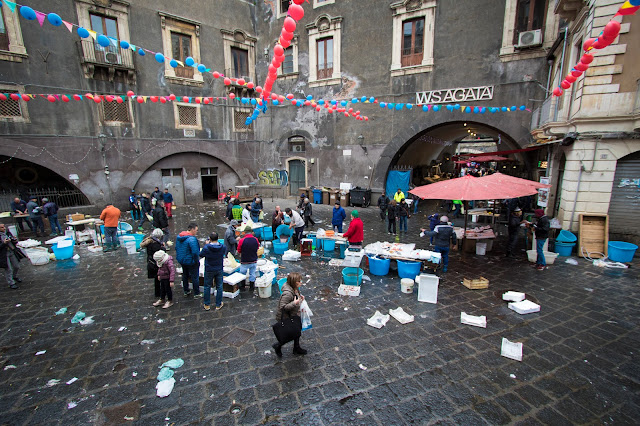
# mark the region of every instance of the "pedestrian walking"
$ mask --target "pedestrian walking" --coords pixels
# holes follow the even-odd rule
[[[233,205],[234,207],[233,201],[236,199],[232,198],[231,198],[229,202],[229,203],[226,204],[226,209],[225,216],[228,220],[232,220],[233,218]]]
[[[212,232],[199,254],[200,257],[205,259],[205,267],[203,289],[204,295],[203,306],[204,310],[209,311],[211,302],[211,288],[213,283],[215,283],[216,289],[216,310],[222,309],[223,305],[222,299],[223,293],[223,263],[225,255],[225,247],[218,242],[218,233]]]
[[[168,188],[165,188],[163,193],[162,196],[164,202],[164,206],[166,211],[167,217],[170,219],[173,215],[172,216],[173,197],[171,193],[169,192]]]
[[[156,228],[161,229],[163,233],[163,243],[167,243],[170,238],[168,218],[164,209],[164,201],[158,200],[156,205],[152,212],[153,222],[153,227]]]
[[[130,195],[129,198],[129,208],[132,216],[132,220],[137,223],[140,219],[140,210],[138,202],[136,195],[135,190],[132,190]]]
[[[332,213],[332,224],[333,230],[339,233],[343,233],[343,222],[346,218],[346,214],[345,209],[341,207],[340,202],[336,201]]]
[[[290,209],[291,208],[286,208],[285,211],[286,215],[290,217],[291,221],[289,225],[289,229],[294,229],[293,244],[294,248],[297,247],[302,238],[303,233],[305,224],[304,221],[298,212]]]
[[[461,200],[453,200],[452,202],[454,207],[453,218],[454,220],[462,215],[462,211],[463,203]]]
[[[154,253],[154,259],[158,266],[158,278],[160,282],[160,298],[152,306],[161,306],[164,310],[174,305],[173,298],[172,289],[174,285],[176,269],[172,257],[163,250],[159,250]]]
[[[387,209],[390,201],[388,197],[386,196],[384,191],[383,191],[377,202],[378,207],[380,210],[380,217],[382,221],[384,221],[386,217],[387,213]]]
[[[305,198],[302,208],[305,226],[307,228],[309,228],[316,225],[312,218],[312,206],[308,198]]]
[[[398,216],[398,208],[397,204],[395,200],[391,200],[387,209],[388,229],[388,233],[391,235],[396,235],[396,220]]]
[[[399,232],[403,232],[403,228],[405,233],[407,232],[408,218],[410,217],[409,208],[408,204],[406,203],[405,199],[402,199],[399,204],[397,210],[399,221]]]
[[[146,248],[147,258],[147,274],[149,279],[154,279],[154,295],[157,300],[161,297],[161,288],[160,281],[158,277],[158,266],[154,258],[155,253],[160,250],[166,250],[163,241],[162,242],[163,233],[161,229],[156,228],[152,231],[151,235],[143,239],[140,245],[141,250]]]
[[[13,214],[22,215],[27,214],[27,201],[22,200],[17,196],[11,203],[11,210]],[[16,220],[18,226],[21,232],[25,232],[24,231],[23,221],[26,222],[30,230],[34,232],[33,224],[31,222],[28,217],[17,217]]]
[[[364,233],[362,220],[359,217],[359,213],[356,209],[351,212],[351,219],[348,230],[343,236],[343,237],[348,239],[350,245],[357,246],[362,246]]]
[[[239,225],[237,220],[233,219],[230,223],[225,232],[224,239],[225,253],[231,253],[234,257],[237,253],[238,240],[236,238],[236,229]]]
[[[151,201],[152,207],[155,207],[158,203],[159,201],[163,199],[162,193],[159,188],[160,187],[155,187],[154,190],[151,195]]]
[[[105,239],[103,251],[106,252],[119,249],[119,241],[117,237],[118,222],[121,214],[121,211],[109,203],[101,213],[100,218],[104,223],[104,229]]]
[[[253,231],[250,226],[246,226],[244,230],[245,235],[240,239],[237,250],[241,257],[241,264],[239,272],[244,275],[249,271],[249,280],[250,286],[249,290],[253,292],[255,287],[256,271],[258,256],[258,250],[260,247],[260,241],[253,235]],[[246,284],[244,280],[240,288],[243,292]]]
[[[515,207],[511,214],[509,218],[508,225],[508,241],[506,253],[506,257],[513,257],[513,252],[517,244],[518,237],[520,230],[520,226],[523,222],[522,217],[522,211],[519,207]]]
[[[55,236],[63,233],[58,220],[58,212],[59,208],[55,202],[50,201],[46,198],[42,198],[43,205],[43,211],[44,215],[49,221],[51,229],[51,236]]]
[[[8,284],[11,289],[18,289],[17,283],[23,282],[18,276],[19,262],[23,257],[22,253],[17,246],[18,239],[12,235],[10,231],[7,230],[5,224],[0,223],[0,268],[5,269],[5,278]]]
[[[293,354],[304,355],[308,352],[300,346],[300,340],[302,325],[300,314],[300,306],[304,300],[304,296],[301,295],[300,288],[302,285],[302,276],[298,273],[290,273],[287,277],[287,282],[282,286],[281,294],[276,312],[276,320],[278,323],[291,318],[296,323],[296,327],[300,330],[300,334],[293,338],[294,345],[293,350]],[[279,341],[272,345],[277,356],[282,358],[282,346],[289,341]]]
[[[194,298],[203,297],[199,290],[199,258],[200,248],[198,240],[196,237],[198,230],[198,226],[194,223],[190,223],[185,231],[181,232],[177,238],[175,247],[176,251],[176,259],[183,269],[182,281],[185,298],[193,293]],[[189,290],[189,280],[191,280],[193,290]]]
[[[543,270],[547,268],[544,252],[544,246],[548,238],[550,229],[550,222],[543,209],[533,210],[538,221],[534,224],[528,223],[533,226],[536,239],[536,249],[537,253],[536,268],[538,270]]]
[[[148,196],[146,193],[142,193],[139,202],[141,218],[137,229],[141,231],[144,230],[143,225],[145,221],[149,221],[147,215],[152,212],[151,204]]]
[[[413,207],[413,213],[414,215],[418,213],[418,206],[420,199],[420,197],[414,194],[410,194],[411,196],[412,201],[412,205],[409,207]]]
[[[44,233],[45,234],[43,218],[42,217],[43,210],[38,204],[36,196],[32,196],[30,201],[27,205],[27,210],[29,214],[30,219],[33,224],[33,228],[37,238],[39,236],[38,229],[44,237]]]
[[[425,229],[421,229],[421,236],[425,235],[430,237],[434,236],[434,251],[441,253],[443,267],[443,271],[447,273],[448,265],[448,260],[451,244],[455,245],[457,241],[456,233],[451,225],[449,225],[447,216],[442,216],[440,219],[440,224],[437,225],[433,231],[426,231]]]

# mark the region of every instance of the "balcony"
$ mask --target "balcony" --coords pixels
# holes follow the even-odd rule
[[[133,58],[133,54],[131,50],[113,46],[104,47],[100,45],[92,40],[83,40],[77,42],[85,73],[88,78],[115,80],[117,78],[121,79],[123,78],[131,82],[135,83],[135,68]]]
[[[578,13],[586,4],[586,0],[556,0],[555,3],[554,13],[567,20],[571,21],[575,19]]]

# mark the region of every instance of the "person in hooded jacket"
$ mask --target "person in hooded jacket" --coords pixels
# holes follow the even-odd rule
[[[380,210],[380,216],[382,221],[384,221],[386,217],[387,213],[387,208],[389,204],[390,201],[388,197],[386,196],[384,190],[379,198],[378,197],[377,205]]]
[[[186,231],[181,232],[177,238],[175,247],[176,251],[176,259],[183,268],[182,279],[185,298],[193,293],[194,298],[203,297],[199,290],[199,260],[200,248],[198,240],[196,237],[198,230],[198,226],[194,223],[190,223]],[[189,290],[189,280],[191,280],[193,290]]]
[[[333,229],[339,233],[343,233],[343,222],[346,218],[346,213],[343,207],[341,207],[340,202],[336,201],[334,207],[332,211],[332,225]]]
[[[203,289],[204,294],[203,307],[206,312],[210,310],[211,297],[210,293],[212,284],[215,282],[216,290],[216,310],[222,309],[223,305],[222,299],[223,293],[223,264],[226,247],[218,242],[218,233],[212,232],[199,254],[200,257],[205,259],[205,267]]]
[[[224,244],[226,253],[231,253],[234,257],[237,253],[238,241],[236,237],[236,229],[239,225],[237,220],[233,219],[230,223],[225,232],[224,239]]]
[[[150,201],[148,195],[145,193],[143,193],[140,198],[139,201],[141,217],[140,221],[138,225],[138,230],[142,231],[144,222],[148,220],[147,214],[151,213],[152,209]]]
[[[287,318],[296,317],[300,318],[300,306],[304,299],[299,290],[302,283],[302,276],[298,273],[290,273],[285,284],[283,285],[276,313],[276,321],[280,322],[283,318],[283,314]],[[293,354],[303,355],[307,354],[307,350],[301,348],[299,342],[300,338],[299,337],[294,340]],[[282,357],[282,345],[278,342],[272,345],[278,357]]]
[[[440,219],[440,224],[436,226],[433,231],[427,231],[424,229],[420,229],[425,236],[434,237],[434,251],[441,253],[443,267],[443,271],[447,273],[448,265],[448,258],[451,244],[455,245],[457,242],[457,237],[453,227],[449,225],[447,216],[442,216]]]
[[[168,220],[164,206],[164,200],[158,200],[156,205],[152,212],[153,222],[154,228],[158,228],[162,230],[163,234],[163,243],[168,242],[170,237],[169,232],[169,225]]]
[[[161,229],[154,229],[150,236],[144,238],[140,245],[140,249],[146,248],[147,256],[147,271],[149,279],[154,279],[154,296],[159,299],[161,296],[160,280],[158,278],[158,268],[157,263],[153,257],[156,252],[160,250],[165,250],[164,242],[162,241],[163,233]]]
[[[172,306],[173,306],[172,288],[174,287],[174,283],[176,270],[172,257],[162,250],[159,250],[154,253],[154,259],[158,266],[158,277],[161,287],[161,294],[160,299],[153,303],[153,306],[161,306],[164,310]]]

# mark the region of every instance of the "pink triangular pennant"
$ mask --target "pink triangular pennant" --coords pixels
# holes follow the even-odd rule
[[[46,16],[44,13],[37,11],[35,11],[37,19],[41,27],[43,26],[44,21],[46,17]]]
[[[69,31],[69,32],[73,32],[73,24],[65,21],[63,20],[64,25],[66,26]]]

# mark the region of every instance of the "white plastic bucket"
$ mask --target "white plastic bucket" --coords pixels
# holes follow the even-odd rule
[[[402,278],[401,281],[401,291],[404,293],[409,293],[407,294],[413,293],[414,280],[412,279],[406,278]]]
[[[135,241],[126,241],[124,245],[126,249],[128,254],[135,254],[137,253]]]
[[[477,242],[476,245],[476,254],[479,255],[486,255],[487,243],[483,243]]]
[[[270,298],[272,293],[272,286],[270,285],[266,287],[258,287],[258,293],[260,298]]]

